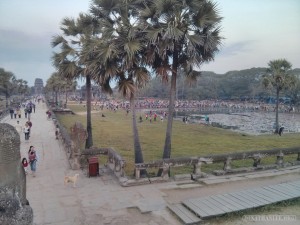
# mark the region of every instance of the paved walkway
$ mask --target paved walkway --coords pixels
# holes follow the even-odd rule
[[[30,140],[26,142],[23,133],[21,133],[21,157],[26,157],[30,145],[34,145],[39,156],[36,178],[29,174],[27,176],[27,197],[34,212],[34,225],[100,225],[104,224],[127,225],[139,224],[140,225],[176,225],[181,223],[166,207],[168,203],[174,203],[179,202],[189,197],[226,192],[229,190],[252,186],[260,186],[271,183],[279,183],[293,180],[300,177],[298,169],[283,173],[278,173],[277,178],[267,179],[258,179],[264,175],[254,175],[248,179],[241,181],[235,177],[210,179],[203,182],[203,186],[198,184],[194,185],[190,181],[180,182],[172,182],[131,187],[121,187],[118,183],[114,176],[107,172],[98,177],[94,177],[88,178],[83,171],[73,171],[69,169],[66,155],[59,141],[55,140],[55,128],[53,122],[47,119],[46,114],[47,109],[45,104],[41,103],[36,106],[36,112],[31,114],[31,120],[33,124]],[[73,175],[76,173],[80,174],[76,189],[70,184],[64,187],[64,175]],[[11,119],[8,115],[1,122],[8,123],[14,126],[17,126],[17,119]],[[21,125],[25,124],[26,120],[22,114],[22,118],[19,120]],[[213,185],[221,182],[225,185]],[[285,173],[289,173],[288,177]]]

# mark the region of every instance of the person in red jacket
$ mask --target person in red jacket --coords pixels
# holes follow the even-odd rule
[[[25,174],[29,173],[28,172],[28,162],[26,158],[24,157],[22,160],[22,164],[25,171]]]

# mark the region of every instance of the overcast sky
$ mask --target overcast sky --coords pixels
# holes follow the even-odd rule
[[[223,73],[232,70],[248,69],[254,67],[266,67],[269,60],[284,58],[291,62],[294,68],[300,68],[300,0],[215,0],[218,4],[220,15],[224,18],[222,22],[222,34],[225,38],[221,50],[216,56],[214,62],[205,65],[200,69]],[[34,83],[35,78],[42,78],[45,84],[47,80],[55,70],[52,66],[51,59],[53,50],[50,44],[52,36],[61,33],[59,27],[63,18],[68,17],[72,17],[76,18],[80,12],[87,12],[90,4],[90,0],[0,0],[0,67],[13,73],[17,77],[28,81],[31,87]]]

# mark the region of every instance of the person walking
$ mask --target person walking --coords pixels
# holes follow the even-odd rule
[[[17,116],[17,108],[15,108],[14,111],[14,117],[16,120]]]
[[[21,117],[21,110],[19,106],[17,109],[17,113],[19,120]]]
[[[27,123],[29,127],[29,138],[30,136],[32,126],[32,123],[30,119],[29,120],[29,116],[28,119]]]
[[[9,111],[11,118],[12,120],[14,116],[14,109],[11,107]]]
[[[24,110],[25,118],[27,118],[27,108],[25,106]]]
[[[28,106],[27,104],[27,116],[29,120],[31,118],[32,108],[31,103],[30,102]]]
[[[59,135],[60,131],[59,126],[57,123],[55,131],[55,135],[57,140],[59,139]]]
[[[25,135],[25,139],[26,141],[29,140],[29,136],[30,128],[27,122],[26,121],[24,129],[23,130],[23,131]]]
[[[34,146],[30,146],[28,153],[28,157],[30,166],[30,168],[32,172],[33,177],[37,176],[36,175],[37,159],[38,161],[37,157],[37,153],[36,155],[35,147]]]

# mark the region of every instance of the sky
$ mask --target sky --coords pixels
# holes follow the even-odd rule
[[[220,51],[216,55],[214,61],[203,65],[200,69],[206,71],[212,71],[218,73],[225,73],[232,70],[236,70],[247,69],[255,67],[267,67],[270,60],[286,58],[293,66],[293,68],[300,68],[300,0],[214,0],[218,5],[219,12],[223,19],[221,23],[221,36],[224,37]],[[55,35],[61,34],[60,25],[63,18],[68,17],[77,18],[80,12],[87,13],[89,8],[90,0],[0,0],[0,68],[13,73],[19,79],[27,80],[29,86],[33,86],[36,78],[42,78],[45,85],[47,80],[55,70],[50,59],[54,51],[51,46],[51,38]]]

